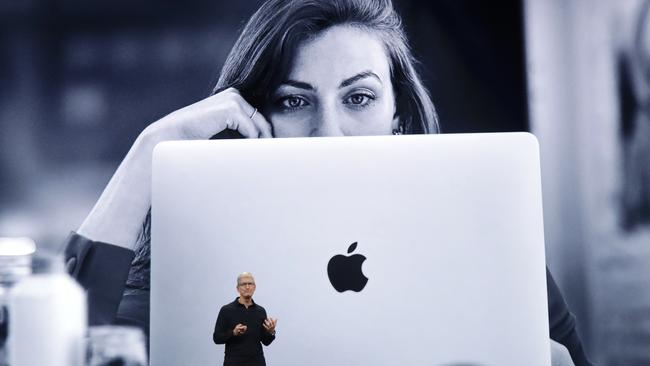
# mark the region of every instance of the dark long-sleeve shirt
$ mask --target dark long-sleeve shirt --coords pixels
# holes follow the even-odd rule
[[[130,264],[134,257],[133,251],[112,245],[90,240],[73,232],[69,236],[65,254],[69,272],[73,275],[88,292],[89,318],[89,325],[95,325],[117,323],[141,326],[148,335],[149,321],[149,297],[147,292],[133,295],[125,293],[126,280],[130,269]],[[564,345],[569,351],[576,366],[591,366],[583,348],[582,343],[576,328],[576,321],[551,275],[547,269],[547,291],[550,338]]]
[[[268,346],[275,339],[275,335],[272,335],[264,329],[263,323],[267,316],[265,309],[261,306],[254,303],[247,308],[236,299],[232,302],[225,305],[221,308],[217,318],[213,335],[213,340],[215,344],[225,344],[225,352],[226,356],[256,356],[263,355],[262,344]],[[233,336],[233,330],[237,324],[244,324],[247,328],[243,335]]]

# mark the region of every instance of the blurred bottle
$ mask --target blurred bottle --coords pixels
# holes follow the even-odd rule
[[[78,283],[65,272],[63,258],[56,256],[34,256],[33,261],[33,274],[15,285],[10,294],[9,309],[10,334],[8,340],[10,366],[34,366],[38,365],[57,366],[84,366],[85,350],[84,346],[87,327],[87,309],[85,293]]]
[[[8,312],[9,293],[13,286],[23,278],[30,275],[32,266],[31,258],[36,248],[35,243],[30,238],[0,238],[0,366],[8,366],[7,338],[9,329]]]
[[[98,326],[90,328],[89,335],[89,351],[90,359],[88,365],[91,366],[147,366],[147,359],[144,334],[141,329],[135,327],[121,326]]]

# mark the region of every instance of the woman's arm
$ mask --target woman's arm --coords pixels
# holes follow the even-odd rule
[[[140,134],[113,176],[94,207],[77,232],[90,239],[107,243],[130,249],[134,248],[143,221],[151,204],[151,181],[152,153],[156,144],[163,141],[174,140],[208,139],[212,136],[226,129],[236,130],[247,138],[272,137],[270,125],[260,113],[254,113],[255,109],[245,101],[236,89],[230,88],[170,114],[150,125]]]
[[[153,149],[157,143],[170,140],[206,139],[226,129],[232,129],[249,138],[272,137],[271,127],[261,113],[254,113],[255,108],[245,101],[237,89],[230,88],[170,114],[148,126],[138,137],[114,174],[95,205],[78,230],[69,237],[65,252],[68,270],[88,292],[90,324],[105,324],[113,321],[123,292],[135,246],[144,220],[151,205],[151,177]]]
[[[93,241],[72,231],[67,239],[67,244],[64,255],[68,272],[78,281],[87,292],[88,308],[88,321],[90,325],[96,325],[109,324],[113,322],[123,293],[130,266],[134,256],[134,251],[105,243]]]
[[[592,364],[588,359],[577,331],[575,317],[570,311],[560,291],[548,269],[547,270],[547,287],[548,303],[550,338],[566,347],[573,361],[576,366],[591,366]]]
[[[133,250],[142,227],[142,223],[151,205],[151,161],[153,148],[158,141],[162,141],[161,137],[150,134],[145,130],[136,140],[125,158],[121,163],[91,211],[77,231],[80,234],[92,240],[112,244],[127,249]]]

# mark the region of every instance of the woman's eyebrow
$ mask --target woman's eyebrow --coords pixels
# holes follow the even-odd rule
[[[283,85],[291,86],[302,89],[310,90],[314,90],[314,87],[308,83],[299,81],[291,80],[286,80],[281,83],[280,86],[285,86]]]
[[[344,80],[340,83],[339,88],[342,88],[350,85],[362,79],[370,77],[377,79],[381,84],[383,84],[381,80],[378,75],[371,71],[367,70],[359,73],[351,77]],[[302,89],[309,90],[316,90],[311,84],[305,82],[288,79],[280,83],[280,86],[290,86]]]
[[[375,78],[382,84],[383,84],[381,80],[378,76],[378,75],[371,71],[367,70],[359,73],[349,78],[344,80],[340,83],[339,88],[342,88],[350,85],[354,83],[359,80],[370,77],[374,77]]]

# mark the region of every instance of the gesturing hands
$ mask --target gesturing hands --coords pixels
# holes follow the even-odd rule
[[[274,334],[276,325],[277,323],[277,319],[268,318],[264,320],[263,325],[267,332],[271,334]]]
[[[264,329],[270,334],[274,334],[276,325],[277,323],[277,319],[268,318],[264,320],[263,325]],[[234,336],[240,336],[244,334],[247,330],[247,326],[243,324],[239,323],[234,328],[232,332]]]
[[[235,336],[239,336],[245,333],[247,329],[247,326],[242,324],[237,324],[233,330],[233,335]]]

